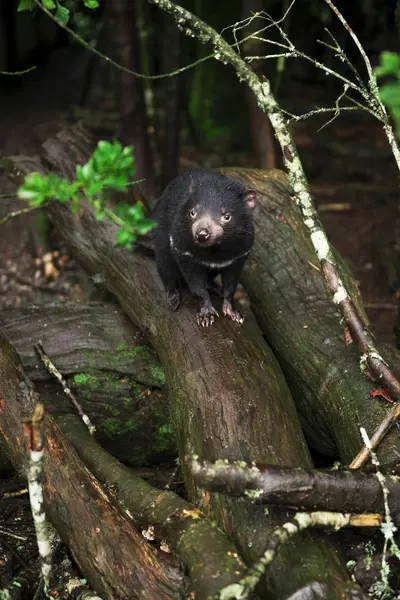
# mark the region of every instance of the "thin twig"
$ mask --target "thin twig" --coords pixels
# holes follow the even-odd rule
[[[88,416],[84,412],[81,406],[69,388],[67,383],[60,372],[55,366],[52,362],[50,358],[45,354],[41,341],[39,341],[34,347],[49,373],[53,375],[59,381],[63,388],[64,394],[69,398],[76,409],[82,420],[88,428],[92,436],[96,429],[94,425],[91,422]]]
[[[4,217],[0,219],[0,225],[4,224],[5,223],[13,218],[26,214],[35,210],[37,210],[43,207],[43,205],[39,207],[38,206],[25,208],[17,210],[7,213]]]
[[[363,438],[365,446],[367,447],[371,455],[371,460],[376,469],[375,475],[381,487],[383,496],[385,513],[385,519],[381,526],[381,530],[384,536],[384,544],[382,553],[381,568],[381,581],[385,588],[385,591],[392,596],[393,592],[389,583],[389,574],[390,572],[387,560],[387,556],[389,545],[390,543],[390,550],[399,550],[394,538],[397,528],[394,524],[390,511],[389,502],[388,503],[389,490],[385,478],[380,469],[379,459],[374,452],[369,438],[365,429],[361,427],[361,434]]]
[[[52,20],[56,23],[87,49],[97,56],[118,69],[142,79],[155,80],[177,75],[213,57],[215,55],[211,54],[201,58],[190,64],[167,73],[156,75],[144,75],[146,74],[136,72],[118,63],[98,50],[92,45],[88,43],[80,36],[70,28],[55,17],[53,13],[49,10],[38,0],[33,0],[36,5]]]
[[[331,0],[325,0],[325,1],[335,13],[341,22],[352,38],[358,49],[363,59],[367,69],[368,75],[370,80],[374,79],[372,67],[368,57],[365,52],[358,38],[353,31],[341,13],[334,4],[333,4]]]
[[[372,448],[376,448],[400,417],[400,402],[397,402],[389,411],[384,419],[371,437],[370,440],[370,445]],[[370,448],[365,445],[351,463],[349,467],[353,469],[357,469],[361,468],[370,456]]]
[[[361,88],[365,88],[365,85],[357,69],[349,59],[337,40],[327,27],[325,30],[334,42],[336,45],[336,47],[331,46],[325,42],[318,40],[317,41],[322,44],[334,51],[338,52],[339,57],[346,63],[353,73]]]
[[[0,71],[0,75],[13,76],[18,76],[23,75],[32,71],[36,69],[37,67],[35,66],[33,66],[29,68],[21,71],[10,72],[6,71]]]
[[[338,111],[336,107],[326,107],[314,109],[302,115],[294,115],[288,111],[282,109],[282,112],[290,118],[289,122],[296,121],[304,120],[317,115],[325,113],[334,112]],[[345,106],[340,107],[340,111],[354,111],[359,110],[357,107]]]

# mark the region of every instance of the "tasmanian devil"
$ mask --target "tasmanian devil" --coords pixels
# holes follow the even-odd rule
[[[189,169],[176,177],[166,188],[159,199],[151,216],[157,223],[152,235],[158,271],[166,290],[168,304],[174,311],[178,308],[181,297],[180,292],[183,279],[191,292],[199,300],[198,323],[203,326],[210,326],[218,314],[211,302],[209,290],[215,291],[217,287],[213,282],[217,274],[221,274],[222,286],[218,291],[223,298],[222,312],[233,320],[242,323],[243,319],[241,313],[231,305],[241,271],[252,246],[254,237],[253,218],[253,211],[255,204],[255,191],[246,189],[243,185],[224,176],[205,169]]]

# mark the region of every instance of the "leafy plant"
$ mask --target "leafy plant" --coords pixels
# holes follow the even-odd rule
[[[26,176],[24,182],[18,190],[18,197],[26,201],[35,209],[51,199],[64,203],[69,203],[72,210],[76,213],[80,208],[84,197],[93,208],[97,219],[101,220],[107,217],[119,226],[117,233],[117,245],[131,249],[138,235],[147,234],[156,224],[145,216],[142,205],[138,202],[134,205],[120,203],[111,210],[107,205],[111,190],[125,192],[129,184],[129,178],[135,174],[134,159],[131,146],[123,148],[119,142],[100,141],[92,156],[86,164],[76,166],[76,179],[71,182],[54,174],[44,175],[33,173]]]
[[[67,7],[63,5],[64,0],[42,0],[43,6],[48,10],[53,11],[54,9],[56,19],[63,24],[67,24],[69,20],[70,16],[70,11]],[[20,0],[17,10],[19,12],[27,11],[31,11],[35,8],[36,4],[33,0]],[[99,7],[99,0],[82,0],[85,7],[92,9],[95,9]]]
[[[380,55],[380,64],[375,70],[375,74],[377,78],[388,77],[394,78],[394,80],[388,81],[380,87],[380,95],[382,100],[389,110],[395,122],[397,136],[400,137],[400,55],[396,53],[385,51]]]

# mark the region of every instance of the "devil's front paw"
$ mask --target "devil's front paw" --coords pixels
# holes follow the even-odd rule
[[[175,290],[173,291],[168,291],[167,294],[167,303],[170,309],[174,311],[176,311],[179,306],[181,299],[179,291]]]
[[[244,320],[244,318],[241,312],[237,309],[233,308],[232,304],[229,300],[225,299],[222,306],[222,311],[225,316],[228,316],[234,321],[241,324]]]
[[[208,327],[214,323],[215,317],[219,316],[217,310],[210,304],[208,304],[202,307],[201,307],[197,314],[197,323],[203,327]]]

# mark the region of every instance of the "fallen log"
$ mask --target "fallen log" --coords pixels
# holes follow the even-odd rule
[[[47,442],[47,451],[45,457],[45,511],[61,537],[67,544],[77,564],[94,589],[104,600],[145,598],[177,599],[182,597],[182,579],[176,569],[168,566],[168,562],[137,533],[131,522],[119,507],[115,506],[110,495],[99,483],[82,463],[76,453],[47,413],[43,423],[43,435]],[[26,461],[26,447],[23,431],[23,422],[31,417],[34,407],[38,400],[31,383],[26,377],[16,353],[5,339],[0,336],[0,395],[1,401],[0,444],[16,470],[24,476]]]
[[[389,497],[385,500],[382,490],[382,486],[375,474],[366,474],[353,470],[342,471],[330,469],[310,470],[295,468],[253,464],[247,466],[221,461],[216,463],[200,462],[195,461],[193,468],[196,484],[216,492],[242,496],[249,495],[256,503],[289,506],[299,509],[352,513],[378,513],[385,516],[385,501],[387,501],[391,517],[397,526],[400,522],[400,477],[389,476],[385,478],[385,484]]]
[[[383,419],[387,410],[381,399],[371,395],[372,390],[381,386],[367,378],[360,367],[360,355],[357,348],[350,343],[338,311],[327,294],[323,278],[316,265],[315,253],[298,207],[291,198],[286,175],[278,169],[270,172],[232,168],[221,170],[227,175],[257,189],[258,197],[255,244],[241,276],[258,322],[277,356],[293,394],[305,434],[310,445],[322,453],[339,457],[344,464],[349,464],[364,444],[359,430],[362,425],[370,436]],[[383,441],[378,452],[381,465],[386,471],[399,473],[400,461],[400,438],[394,429]],[[340,261],[341,274],[353,295],[353,300],[367,320],[357,287],[346,265]],[[390,349],[390,365],[395,373],[400,371],[400,353]],[[382,356],[389,355],[383,348]]]
[[[46,352],[66,379],[69,387],[75,393],[82,408],[96,427],[95,437],[105,448],[121,461],[132,466],[140,466],[169,461],[176,456],[176,441],[170,422],[168,401],[164,372],[154,351],[147,343],[143,335],[116,306],[93,303],[87,305],[67,305],[4,310],[0,317],[0,328],[17,351],[27,375],[34,382],[44,404],[51,415],[74,413],[75,409],[64,394],[60,385],[47,371],[34,349],[34,344],[41,340]]]
[[[91,274],[101,273],[106,288],[116,296],[127,315],[147,333],[165,369],[173,419],[182,458],[193,451],[205,459],[260,460],[270,463],[311,467],[311,462],[291,396],[276,360],[251,318],[241,327],[221,318],[210,330],[198,329],[192,302],[186,298],[177,314],[167,310],[162,287],[151,259],[114,247],[115,229],[110,223],[97,221],[89,208],[85,205],[79,217],[72,214],[67,207],[53,201],[47,210],[55,226],[80,264]],[[309,533],[297,536],[285,546],[268,573],[269,594],[283,599],[293,594],[308,595],[317,585],[325,598],[361,598],[364,594],[349,579],[343,564],[327,542]],[[280,510],[271,510],[267,518],[261,508],[244,501],[211,494],[199,496],[189,467],[183,470],[188,496],[217,516],[218,520],[231,535],[245,560],[250,563],[255,562],[265,548],[269,535],[285,518]],[[92,146],[82,131],[71,129],[44,143],[45,155],[42,163],[39,158],[13,157],[2,164],[18,182],[25,172],[45,172],[49,167],[64,177],[73,177],[75,163],[86,162]]]
[[[165,377],[158,359],[152,348],[148,345],[142,332],[130,322],[117,306],[98,303],[90,303],[86,305],[67,303],[67,304],[26,308],[15,308],[1,311],[0,326],[17,351],[28,377],[34,381],[49,379],[49,374],[35,352],[34,345],[40,339],[47,352],[64,376],[82,374],[82,365],[94,371],[114,372],[122,376],[128,375],[137,382],[149,387],[163,388],[165,384]]]

